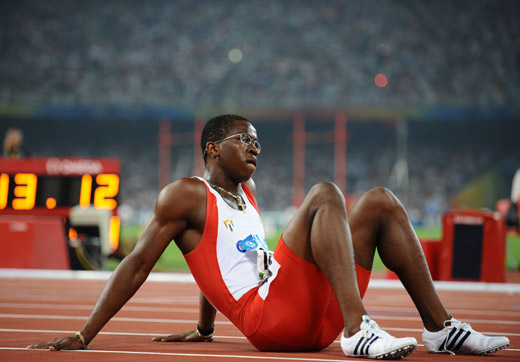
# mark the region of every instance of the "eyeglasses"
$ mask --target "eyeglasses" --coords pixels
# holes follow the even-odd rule
[[[243,134],[236,134],[217,141],[214,141],[215,144],[217,144],[230,139],[237,138],[244,144],[248,146],[252,144],[253,146],[256,150],[258,154],[261,152],[261,146],[258,140],[254,139],[253,137],[246,133],[241,133]],[[207,150],[204,150],[204,156],[207,152]]]

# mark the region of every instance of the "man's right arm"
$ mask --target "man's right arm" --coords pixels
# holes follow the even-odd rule
[[[165,342],[211,342],[213,339],[213,331],[207,335],[204,335],[197,333],[199,325],[202,329],[209,330],[214,330],[214,324],[216,316],[216,310],[206,298],[202,292],[200,292],[199,303],[199,322],[196,329],[182,332],[181,333],[164,336],[154,337],[152,341]]]
[[[203,209],[200,205],[205,205],[205,192],[204,187],[200,182],[194,183],[193,179],[182,179],[165,187],[160,193],[152,216],[132,253],[125,258],[111,276],[81,332],[84,339],[85,346],[77,335],[63,338],[54,339],[50,341],[29,346],[28,348],[47,348],[55,350],[64,349],[84,349],[103,327],[135,293],[144,282],[159,258],[172,239],[184,233],[195,220],[191,220],[200,214],[198,210]]]

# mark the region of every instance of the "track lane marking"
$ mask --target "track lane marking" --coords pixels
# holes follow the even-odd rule
[[[77,331],[59,330],[48,330],[26,329],[12,329],[0,328],[0,332],[15,333],[47,333],[72,334]],[[97,334],[104,335],[113,335],[136,336],[156,336],[165,335],[165,333],[149,333],[127,332],[106,332],[102,331]],[[422,333],[422,329],[412,328],[406,328],[388,327],[383,330],[390,331],[404,332],[415,333]],[[520,336],[520,333],[487,332],[480,332],[488,335],[509,336]],[[215,338],[234,339],[239,339],[248,340],[243,336],[235,336],[215,335]],[[333,342],[339,343],[339,340]]]
[[[0,303],[0,308],[13,309],[38,309],[42,310],[47,309],[52,310],[57,309],[92,310],[95,304],[86,304],[82,305],[72,304],[53,304],[21,303]],[[199,313],[198,308],[176,308],[145,306],[133,306],[131,302],[121,308],[121,311],[134,311],[155,312],[178,313]],[[468,310],[450,308],[450,312],[455,315],[462,315],[467,314],[476,315],[474,314],[482,315],[511,317],[520,317],[520,312],[509,311],[493,311],[476,309]],[[418,311],[414,308],[367,305],[367,309],[370,309],[370,314],[374,316],[378,316],[378,313],[390,312],[395,313],[404,312],[418,316]]]
[[[287,361],[302,361],[325,362],[332,362],[345,361],[345,358],[337,359],[314,358],[294,357],[268,356],[235,355],[223,354],[197,354],[185,353],[163,352],[153,352],[131,351],[119,351],[97,350],[88,349],[90,350],[73,350],[61,351],[58,353],[93,353],[116,354],[124,354],[160,356],[177,356],[198,358],[202,357],[219,358],[251,359],[273,360],[280,361],[280,360]],[[45,349],[31,349],[12,347],[0,347],[0,350],[23,351],[38,351],[48,353],[49,351]],[[356,362],[366,362],[359,360],[353,360],[349,359],[349,361]]]
[[[79,320],[86,320],[89,316],[78,316],[56,315],[26,314],[0,314],[0,318],[11,319],[38,319]],[[154,318],[142,318],[120,317],[113,317],[110,321],[131,322],[154,323],[161,323],[196,324],[197,320],[166,319]],[[490,324],[513,325],[520,325],[520,321],[491,320],[471,319],[465,319],[464,322],[477,324]],[[396,316],[378,315],[375,319],[380,320],[403,321],[420,321],[420,317]],[[232,325],[232,323],[228,321],[216,321],[216,324],[225,325]]]
[[[28,269],[4,269],[0,268],[0,278],[17,279],[37,279],[92,280],[107,281],[113,272],[108,271],[84,271],[62,270]],[[508,283],[465,282],[447,281],[433,281],[437,290],[476,292],[488,292],[495,293],[499,292],[516,294],[520,292],[520,284]],[[193,276],[189,273],[151,272],[146,281],[155,282],[174,282],[188,284],[195,284]],[[404,290],[402,283],[398,280],[392,279],[370,279],[369,288],[382,289],[395,289]]]

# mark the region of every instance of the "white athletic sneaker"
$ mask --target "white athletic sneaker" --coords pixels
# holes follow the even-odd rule
[[[430,353],[449,353],[453,355],[456,353],[467,354],[483,355],[495,352],[504,349],[509,346],[510,340],[506,337],[492,337],[486,336],[472,329],[470,325],[452,318],[444,322],[445,328],[437,332],[431,332],[425,329],[423,331],[422,338],[425,346]]]
[[[416,339],[411,337],[403,338],[396,338],[384,331],[380,329],[376,322],[371,320],[368,315],[364,315],[363,320],[360,326],[361,330],[354,335],[347,338],[342,334],[341,337],[341,347],[345,355],[351,357],[358,357],[376,359],[398,359],[406,356],[414,351],[417,345]]]

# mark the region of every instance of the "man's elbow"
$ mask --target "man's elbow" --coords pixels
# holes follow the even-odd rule
[[[128,273],[133,276],[133,278],[138,280],[142,282],[148,277],[155,263],[152,263],[145,258],[140,255],[135,253],[131,253],[122,261],[120,266],[123,267],[125,273]]]

